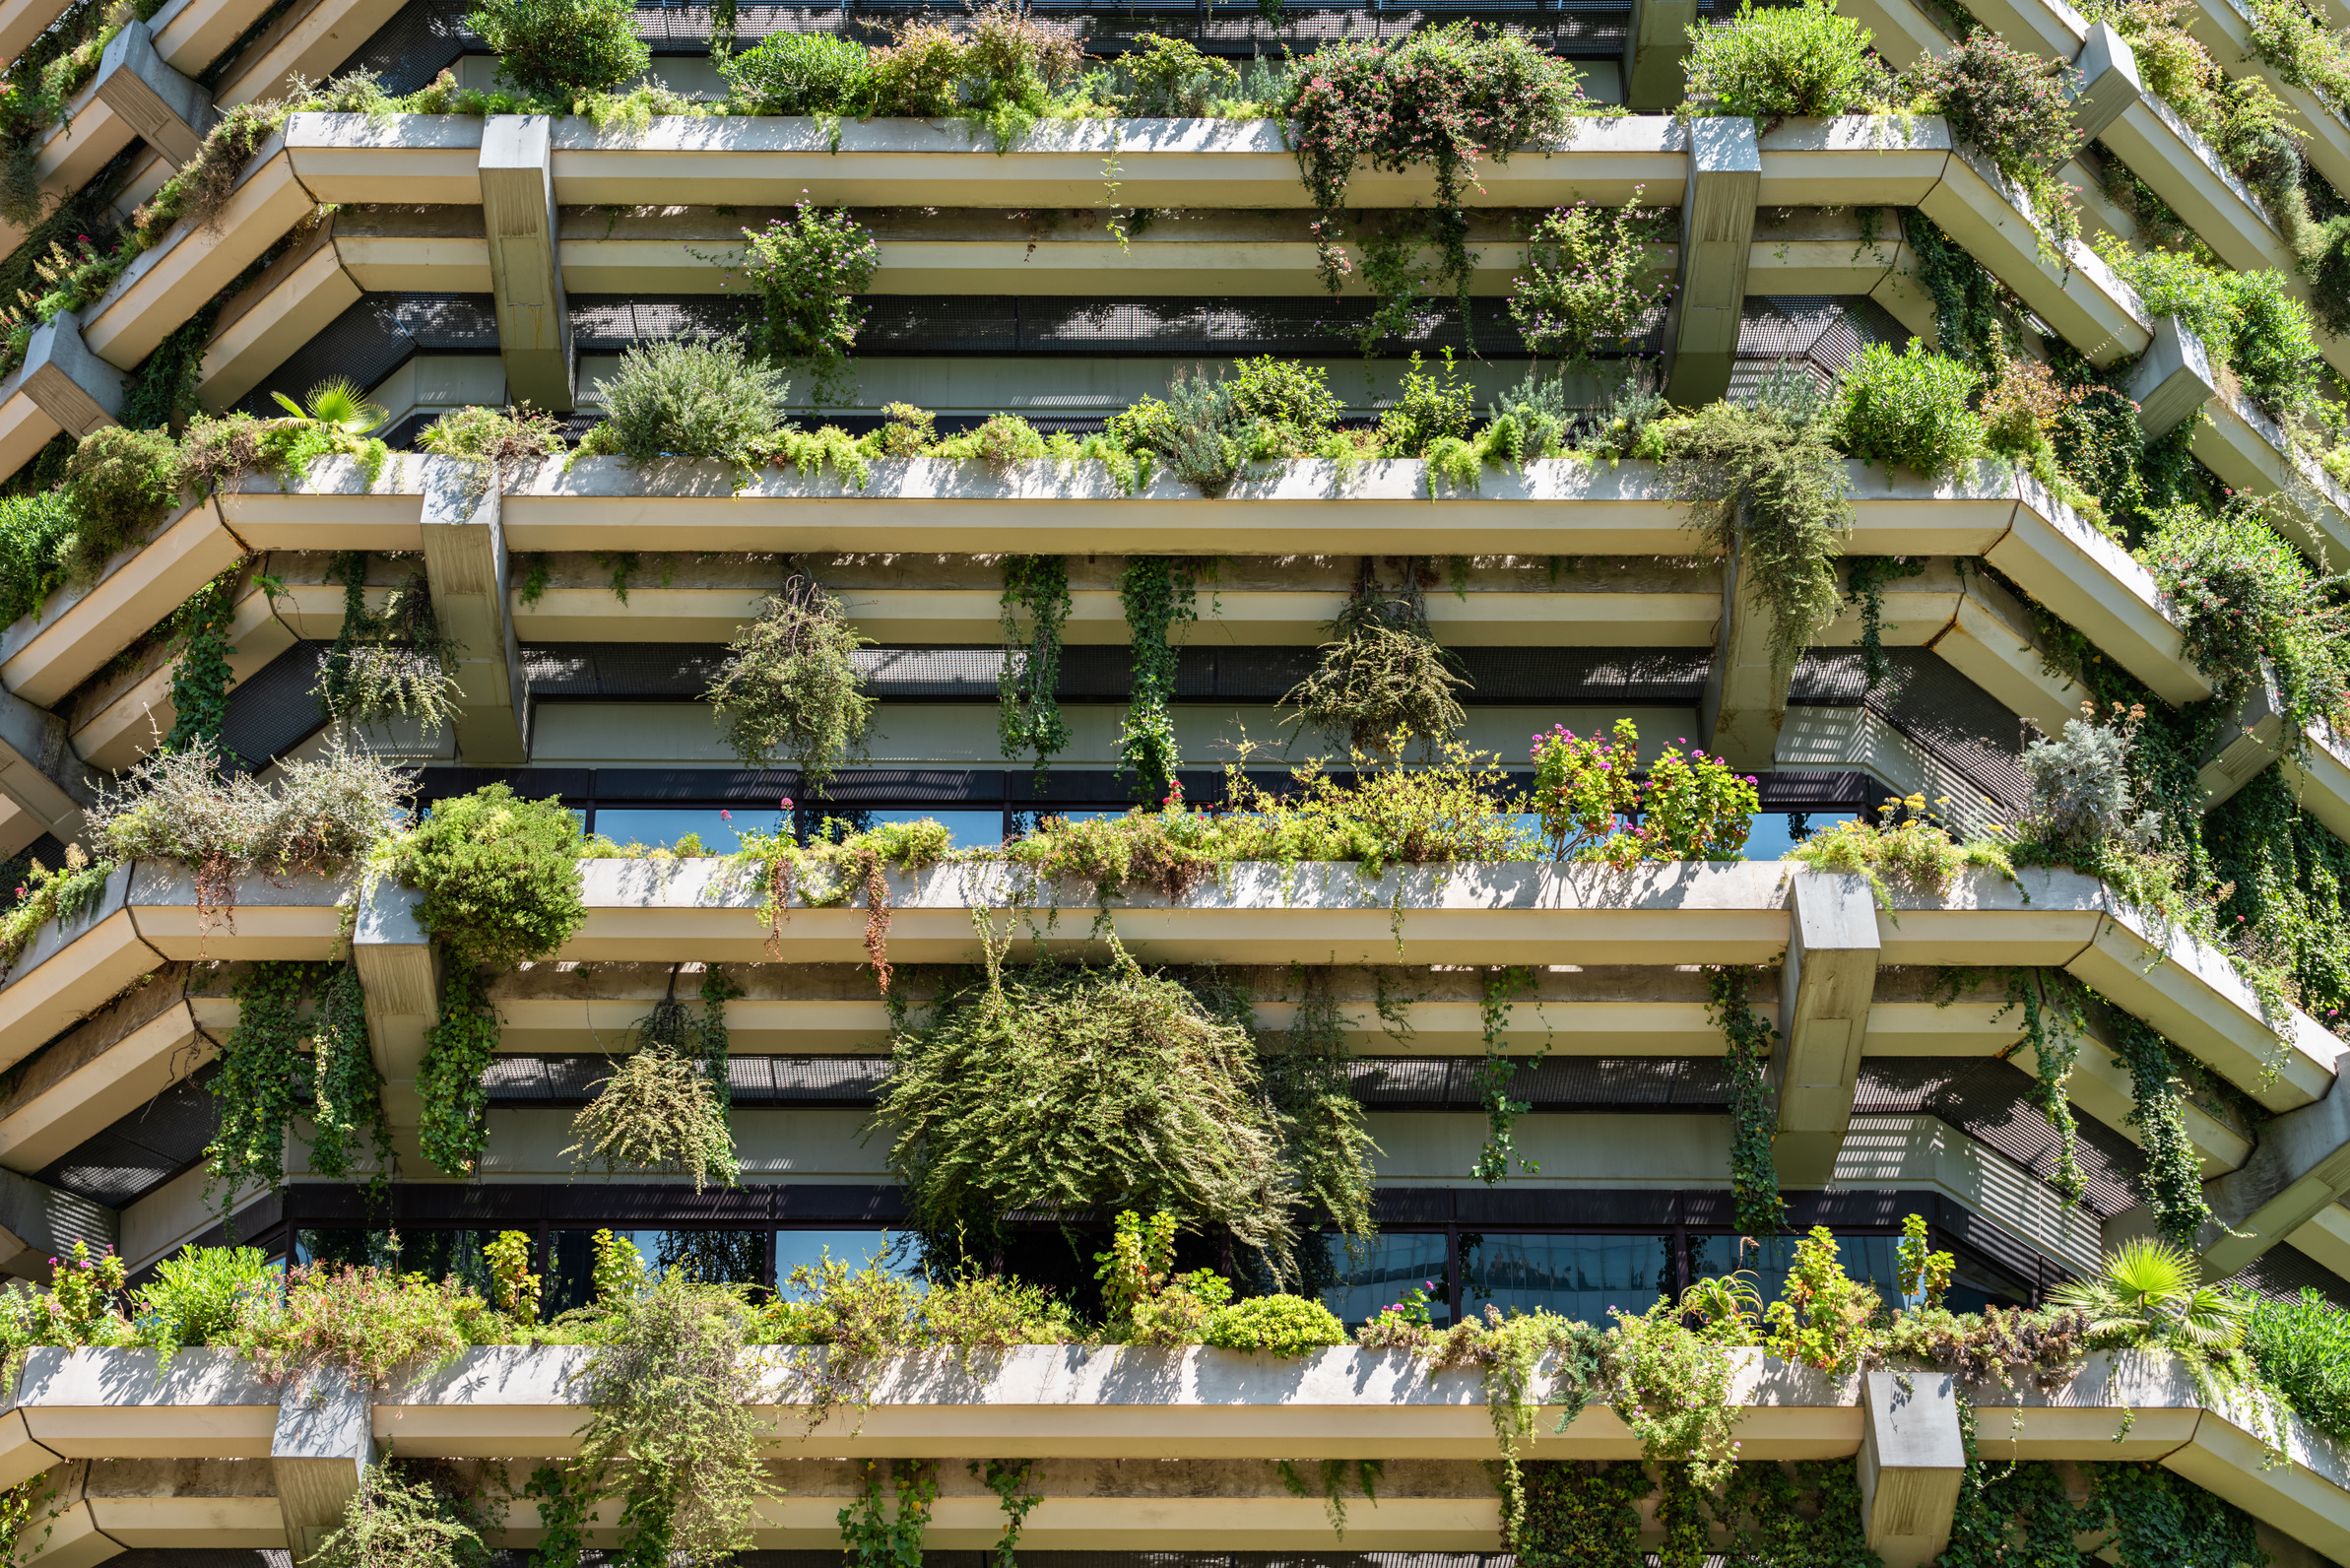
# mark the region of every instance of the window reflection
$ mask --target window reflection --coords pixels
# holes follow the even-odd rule
[[[497,1233],[490,1230],[412,1230],[397,1232],[352,1228],[297,1229],[294,1260],[298,1264],[325,1264],[385,1269],[422,1274],[434,1281],[449,1276],[490,1300],[490,1277],[485,1251]]]
[[[1565,1317],[1604,1325],[1612,1308],[1640,1314],[1675,1287],[1673,1236],[1667,1234],[1573,1235],[1464,1232],[1460,1239],[1464,1311],[1479,1313],[1488,1301],[1506,1313],[1543,1309]]]
[[[675,1270],[695,1280],[716,1283],[763,1283],[766,1266],[766,1234],[762,1231],[681,1230],[622,1230],[616,1233],[633,1245],[652,1275],[661,1276]],[[547,1285],[549,1316],[590,1304],[595,1296],[593,1280],[594,1231],[562,1230],[554,1233],[552,1266]]]
[[[1692,1236],[1689,1240],[1691,1276],[1696,1278],[1741,1269],[1754,1273],[1757,1289],[1766,1304],[1780,1299],[1795,1260],[1797,1237],[1782,1236],[1756,1241],[1728,1236]],[[1837,1242],[1840,1260],[1848,1276],[1872,1286],[1889,1307],[1899,1298],[1897,1236],[1839,1236]]]
[[[789,1292],[789,1279],[795,1267],[815,1268],[827,1258],[856,1272],[877,1266],[898,1274],[916,1273],[907,1239],[880,1229],[790,1229],[775,1232],[775,1263],[777,1287]]]
[[[1449,1327],[1451,1317],[1447,1300],[1446,1237],[1442,1234],[1381,1233],[1363,1242],[1337,1235],[1324,1236],[1331,1270],[1337,1281],[1320,1292],[1322,1302],[1349,1327],[1364,1323],[1416,1288],[1428,1286],[1430,1320],[1438,1327]]]

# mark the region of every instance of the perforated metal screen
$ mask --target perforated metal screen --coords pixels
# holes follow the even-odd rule
[[[100,1205],[118,1209],[197,1163],[218,1128],[218,1108],[208,1086],[220,1070],[217,1063],[178,1082],[121,1118],[35,1175],[37,1181]]]
[[[1993,1058],[1872,1057],[1864,1060],[1853,1114],[1922,1114],[1934,1116],[1996,1150],[2045,1181],[2054,1173],[2057,1148],[2056,1130],[2028,1097],[2034,1086],[2031,1077],[2009,1063]],[[2100,1122],[2082,1116],[2077,1123],[2076,1158],[2086,1183],[2082,1205],[2103,1219],[2138,1204],[2135,1178],[2143,1169],[2143,1155],[2124,1136]]]
[[[1794,705],[1867,707],[1914,741],[1932,751],[1987,794],[2007,803],[2020,803],[2029,796],[2029,783],[2018,758],[2035,730],[1995,698],[1963,676],[1931,649],[1911,647],[1885,649],[1889,679],[1872,690],[1866,689],[1864,660],[1860,650],[1812,650],[1797,666],[1791,684],[1790,702]]]

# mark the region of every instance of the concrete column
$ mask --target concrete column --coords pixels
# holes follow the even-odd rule
[[[42,828],[66,844],[81,836],[83,810],[96,802],[86,771],[70,750],[63,719],[0,688],[0,793],[36,819]]]
[[[384,1080],[384,1106],[398,1148],[414,1149],[423,1107],[416,1085],[424,1052],[424,1034],[437,1019],[439,968],[418,914],[423,895],[382,879],[368,889],[355,919],[352,955],[363,988],[372,1057]]]
[[[132,127],[151,147],[181,166],[193,159],[219,116],[208,91],[162,60],[148,25],[133,20],[107,44],[96,82],[95,94]]]
[[[1759,771],[1772,767],[1786,715],[1789,672],[1775,666],[1770,649],[1771,613],[1745,591],[1738,551],[1733,550],[1724,562],[1721,612],[1714,657],[1701,702],[1700,723],[1705,749],[1744,770]]]
[[[2124,393],[2139,405],[2142,433],[2152,441],[2197,414],[2204,402],[2216,393],[2216,380],[2203,345],[2175,315],[2156,320],[2153,341],[2132,369]]]
[[[1791,921],[1772,1077],[1777,1087],[1779,1127],[1773,1153],[1783,1184],[1797,1187],[1824,1186],[1831,1180],[1850,1123],[1880,951],[1875,905],[1865,878],[1856,873],[1794,873],[1786,901]]]
[[[2258,1141],[2243,1167],[2205,1183],[2204,1196],[2220,1227],[2205,1231],[2209,1238],[2200,1257],[2207,1281],[2233,1276],[2350,1191],[2350,1099],[2337,1084],[2321,1100],[2275,1117],[2259,1128]]]
[[[1861,1376],[1862,1442],[1857,1460],[1866,1545],[1878,1554],[1886,1568],[1922,1568],[1943,1552],[1950,1538],[1966,1462],[1952,1376],[1946,1373],[1871,1371]]]
[[[575,364],[567,307],[556,251],[556,213],[552,184],[552,120],[545,116],[494,115],[486,120],[479,165],[485,224],[489,241],[497,323],[510,399],[545,410],[568,413],[575,405]]]
[[[502,494],[487,463],[436,457],[427,464],[423,511],[424,552],[434,610],[442,628],[460,644],[457,739],[460,755],[468,763],[520,763],[528,760],[528,694],[507,598],[509,558],[502,531]]]
[[[2272,667],[2262,660],[2259,680],[2247,694],[2240,709],[2217,737],[2200,765],[2195,781],[2205,811],[2217,808],[2276,760],[2287,739],[2284,706]]]
[[[123,373],[96,357],[85,346],[77,313],[63,310],[34,332],[28,349],[20,386],[33,403],[68,433],[78,438],[116,424],[123,397]]]
[[[1668,396],[1674,404],[1691,408],[1717,399],[1728,390],[1738,338],[1760,180],[1759,145],[1752,120],[1741,117],[1705,117],[1690,121],[1689,172],[1681,213],[1681,277],[1673,307]]]
[[[1685,59],[1688,51],[1687,29],[1697,21],[1696,0],[1632,0],[1622,65],[1625,107],[1644,112],[1677,107],[1683,96]]]
[[[2072,118],[2086,141],[2093,141],[2145,96],[2140,76],[2131,47],[2109,23],[2094,24],[2071,69]]]
[[[323,1371],[288,1382],[273,1439],[271,1459],[288,1545],[296,1564],[315,1554],[323,1537],[340,1524],[368,1465],[375,1461],[370,1399],[340,1371]]]

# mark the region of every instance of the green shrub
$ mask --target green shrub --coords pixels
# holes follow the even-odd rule
[[[0,626],[37,611],[50,593],[63,584],[70,574],[76,534],[75,513],[60,492],[45,490],[34,493],[0,497]]]
[[[636,34],[633,9],[626,0],[478,0],[465,25],[497,53],[499,78],[526,93],[568,104],[581,95],[604,92],[645,72],[650,64],[650,50]]]
[[[273,1306],[279,1275],[261,1251],[251,1247],[231,1248],[191,1247],[159,1262],[154,1280],[137,1291],[137,1325],[142,1340],[157,1347],[166,1360],[178,1346],[227,1341],[244,1314]]]
[[[1968,403],[1981,378],[1963,362],[1927,351],[1914,339],[1903,355],[1882,344],[1870,344],[1843,372],[1834,419],[1847,449],[1858,458],[1905,467],[1930,479],[1943,477],[1984,449],[1983,421]]]
[[[720,67],[736,96],[755,113],[776,115],[850,114],[866,101],[874,89],[871,53],[863,43],[828,33],[775,33],[750,51],[729,56]]]
[[[2282,276],[2272,271],[2231,269],[2221,275],[2233,317],[2227,358],[2249,393],[2263,405],[2282,411],[2296,410],[2317,395],[2319,356],[2308,308],[2287,292]]]
[[[2350,1441],[2350,1316],[2313,1290],[2305,1290],[2297,1301],[2262,1300],[2253,1304],[2247,1318],[2246,1347],[2263,1376],[2287,1397],[2298,1415],[2338,1441]]]
[[[1136,40],[1141,48],[1122,57],[1117,64],[1129,87],[1117,96],[1124,113],[1139,117],[1193,117],[1206,114],[1216,98],[1230,96],[1239,87],[1239,73],[1230,63],[1206,55],[1188,41],[1145,33]]]
[[[1648,246],[1665,237],[1665,224],[1654,211],[1627,207],[1598,207],[1581,202],[1549,212],[1527,237],[1523,267],[1512,283],[1509,309],[1529,348],[1537,354],[1581,363],[1602,348],[1623,349],[1644,330],[1653,311],[1669,297],[1673,285],[1670,273],[1653,263]]]
[[[116,425],[96,430],[82,440],[67,464],[63,489],[78,521],[73,564],[78,572],[95,572],[110,555],[140,540],[179,498],[179,458],[176,444],[164,430],[135,430]]]
[[[667,457],[721,460],[747,471],[765,461],[779,427],[788,387],[780,371],[757,362],[733,339],[660,339],[628,349],[612,380],[598,380],[595,390],[609,417],[580,443],[579,454],[614,453],[641,468]]]
[[[557,417],[526,408],[468,407],[447,412],[418,434],[418,446],[432,453],[484,461],[502,474],[511,476],[524,466],[563,452],[566,447]]]
[[[1800,5],[1757,7],[1743,0],[1736,16],[1727,26],[1701,22],[1687,29],[1690,47],[1686,64],[1686,101],[1700,114],[1743,116],[1772,121],[1788,116],[1828,116],[1866,111],[1881,104],[1890,85],[1883,65],[1868,52],[1871,31],[1837,13],[1833,0],[1806,0]]]
[[[845,377],[846,359],[868,312],[855,298],[869,287],[878,264],[878,241],[844,210],[827,211],[802,200],[791,219],[773,219],[764,229],[746,229],[742,270],[762,299],[761,350],[771,360],[807,368],[816,380],[815,407],[845,399],[850,390]]]
[[[758,617],[740,627],[705,696],[731,750],[746,767],[768,767],[781,755],[792,760],[810,793],[819,793],[841,763],[860,753],[876,705],[854,655],[869,642],[855,631],[841,603],[805,574],[795,574],[782,592],[767,599]]]
[[[1320,1302],[1292,1295],[1280,1294],[1250,1298],[1216,1308],[1209,1313],[1204,1340],[1208,1345],[1244,1352],[1265,1352],[1283,1357],[1301,1356],[1315,1349],[1348,1342],[1342,1323]]]
[[[995,3],[978,11],[967,31],[959,33],[944,22],[926,17],[901,25],[893,43],[872,54],[872,104],[874,113],[928,118],[964,114],[987,127],[1000,150],[1044,114],[1054,90],[1075,77],[1084,61],[1081,47],[1067,28],[1030,17],[1010,4]]]
[[[1328,369],[1267,355],[1238,361],[1228,381],[1232,406],[1239,416],[1276,429],[1281,445],[1295,455],[1309,452],[1337,427],[1345,404],[1328,388]]]
[[[2259,680],[2262,660],[2274,668],[2289,716],[2303,727],[2320,718],[2341,723],[2346,686],[2350,686],[2350,620],[2297,551],[2261,517],[2262,503],[2246,496],[2215,514],[2184,504],[2163,514],[2140,554],[2186,621],[2183,651],[2233,700]]]
[[[489,1568],[496,1556],[487,1541],[494,1526],[482,1506],[464,1490],[440,1478],[439,1468],[426,1463],[388,1460],[367,1467],[337,1527],[320,1540],[315,1554],[303,1560],[312,1568]]]
[[[1467,721],[1455,690],[1469,686],[1456,657],[1436,643],[1428,628],[1422,595],[1407,563],[1403,583],[1395,591],[1381,589],[1367,568],[1356,590],[1330,627],[1333,640],[1323,645],[1316,670],[1281,698],[1281,706],[1295,710],[1295,719],[1354,752],[1389,756],[1403,736],[1416,736],[1430,749],[1453,736]]]
[[[2311,306],[2318,324],[2328,333],[2339,335],[2350,333],[2350,214],[2329,218],[2322,227],[2319,246],[2310,265],[2312,290]]]
[[[582,832],[572,813],[555,800],[519,800],[503,782],[433,804],[431,816],[388,846],[387,868],[400,882],[424,893],[420,918],[434,940],[472,963],[503,968],[548,957],[575,932],[585,916],[577,871]]]
[[[1460,379],[1451,349],[1446,349],[1441,368],[1434,375],[1423,372],[1420,354],[1413,352],[1397,403],[1383,414],[1379,429],[1381,455],[1393,458],[1426,458],[1439,440],[1465,438],[1474,419],[1473,389]]]
[[[282,1295],[270,1304],[274,1310],[242,1314],[229,1339],[264,1379],[277,1382],[328,1368],[372,1388],[382,1389],[398,1371],[425,1374],[463,1352],[487,1308],[481,1299],[448,1278],[435,1284],[418,1274],[318,1262],[294,1268],[285,1276]]]

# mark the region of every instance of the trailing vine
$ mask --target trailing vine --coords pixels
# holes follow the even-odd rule
[[[299,1063],[297,1046],[303,1030],[296,1013],[308,982],[308,964],[292,961],[256,961],[231,987],[239,1022],[221,1049],[221,1070],[210,1084],[218,1110],[218,1127],[207,1152],[208,1191],[215,1183],[223,1187],[225,1212],[248,1185],[258,1184],[274,1192],[283,1187],[285,1142],[297,1108],[294,1086]]]
[[[1990,379],[1996,379],[2000,362],[2003,326],[1996,283],[1968,250],[1953,240],[1921,210],[1903,209],[1904,234],[1917,257],[1915,276],[1933,303],[1937,345],[1941,354],[1958,359]]]
[[[725,1003],[745,996],[742,986],[713,965],[706,970],[698,994],[704,1010],[693,1034],[693,1051],[704,1082],[721,1116],[731,1115],[732,1102],[731,1076],[731,1037],[725,1011]]]
[[[2201,1166],[2186,1131],[2183,1114],[2184,1085],[2173,1046],[2153,1028],[2117,1008],[2111,1013],[2116,1035],[2115,1062],[2130,1071],[2134,1100],[2126,1119],[2140,1129],[2145,1167],[2137,1182],[2141,1198],[2153,1211],[2160,1235],[2184,1248],[2193,1248],[2200,1226],[2213,1216],[2203,1197]]]
[[[767,598],[757,618],[741,625],[728,647],[727,658],[704,695],[729,747],[747,768],[765,768],[781,756],[791,759],[810,793],[819,795],[843,762],[862,754],[877,701],[867,690],[856,652],[871,642],[854,629],[844,606],[806,572],[794,569],[779,593]]]
[[[523,1497],[535,1501],[542,1531],[541,1543],[530,1553],[529,1568],[576,1568],[586,1547],[586,1522],[597,1501],[594,1487],[582,1485],[571,1465],[549,1463],[534,1470],[523,1489]]]
[[[918,1568],[923,1559],[923,1544],[937,1491],[935,1461],[898,1460],[863,1460],[861,1492],[858,1499],[836,1513],[848,1568]],[[894,1516],[884,1509],[882,1487],[884,1463],[894,1495]]]
[[[966,1462],[969,1472],[982,1480],[997,1497],[1005,1520],[1005,1531],[993,1548],[996,1568],[1016,1568],[1015,1547],[1022,1533],[1025,1517],[1043,1498],[1028,1489],[1034,1462],[1029,1459],[987,1461],[983,1471],[979,1460]]]
[[[1310,1484],[1299,1471],[1296,1461],[1276,1461],[1276,1472],[1290,1495],[1302,1499],[1321,1495],[1337,1540],[1342,1543],[1347,1514],[1346,1490],[1350,1481],[1364,1499],[1377,1505],[1377,1487],[1384,1470],[1384,1462],[1376,1459],[1344,1460],[1332,1459],[1319,1462],[1319,1485]]]
[[[1524,1175],[1539,1175],[1540,1165],[1516,1146],[1514,1133],[1515,1119],[1531,1110],[1530,1103],[1512,1099],[1508,1093],[1516,1066],[1506,1052],[1509,1021],[1517,998],[1536,992],[1536,974],[1532,966],[1498,966],[1485,969],[1480,976],[1479,1014],[1484,1053],[1477,1079],[1488,1124],[1488,1135],[1471,1174],[1489,1187],[1507,1178],[1513,1157]],[[1538,1063],[1548,1050],[1548,1036],[1529,1064]]]
[[[499,1036],[496,1014],[488,1002],[486,980],[476,966],[452,961],[443,976],[437,1020],[424,1032],[425,1053],[417,1083],[422,1103],[420,1139],[424,1153],[439,1170],[452,1175],[470,1175],[486,1144],[488,1094],[483,1078],[492,1061]]]
[[[2026,1044],[2033,1050],[2038,1070],[2030,1100],[2044,1114],[2056,1136],[2056,1162],[2047,1179],[2067,1205],[2077,1201],[2086,1188],[2077,1158],[2077,1129],[2065,1090],[2086,1027],[2082,994],[2062,972],[2032,968],[2012,968],[2006,972],[2006,1002],[1996,1016],[2018,1013]]]
[[[1776,1108],[1766,1080],[1777,1029],[1745,1000],[1753,972],[1742,968],[1718,967],[1709,970],[1709,1017],[1725,1036],[1731,1082],[1733,1128],[1730,1176],[1738,1231],[1752,1237],[1767,1237],[1779,1234],[1784,1208],[1772,1150],[1777,1125]]]
[[[370,1047],[362,983],[355,964],[336,964],[316,988],[316,1003],[311,1024],[314,1098],[308,1166],[315,1175],[347,1180],[352,1173],[357,1141],[363,1133],[368,1143],[368,1158],[374,1174],[370,1185],[378,1195],[386,1192],[397,1158],[381,1097],[383,1081]]]
[[[1883,591],[1889,583],[1923,574],[1926,559],[1915,556],[1846,556],[1846,605],[1859,607],[1861,615],[1861,634],[1860,644],[1863,662],[1864,691],[1872,692],[1890,678],[1890,665],[1884,653],[1882,610]]]
[[[635,1048],[602,1080],[597,1097],[577,1113],[572,1128],[578,1142],[563,1151],[602,1160],[608,1175],[626,1170],[690,1175],[697,1195],[710,1180],[737,1186],[741,1171],[728,1117],[732,1091],[722,1004],[733,987],[713,973],[704,983],[703,997],[718,997],[699,1021],[674,997],[675,970],[671,990],[634,1028]]]
[[[175,751],[206,746],[218,748],[227,713],[227,691],[233,678],[227,659],[226,632],[233,614],[229,591],[236,574],[234,568],[203,585],[173,614],[173,628],[177,654],[170,684],[175,722],[163,744],[164,749]]]
[[[367,726],[398,717],[416,718],[429,734],[454,724],[458,714],[456,669],[460,646],[443,634],[433,611],[428,585],[421,565],[392,592],[380,610],[370,609],[365,598],[366,552],[339,552],[330,561],[329,576],[344,585],[344,617],[335,641],[322,661],[315,690],[331,718],[342,726]]]
[[[1134,777],[1138,798],[1160,802],[1172,796],[1181,760],[1170,708],[1179,661],[1176,627],[1197,620],[1197,572],[1188,560],[1165,556],[1131,557],[1120,579],[1120,596],[1131,643],[1131,686],[1129,705],[1120,725],[1119,761]]]
[[[1278,1118],[1286,1157],[1300,1194],[1347,1236],[1368,1236],[1376,1229],[1371,1214],[1372,1155],[1377,1151],[1369,1137],[1362,1106],[1352,1091],[1346,1019],[1336,1003],[1330,968],[1298,965],[1291,970],[1300,995],[1290,1028],[1276,1041],[1261,1036],[1260,1066],[1267,1099]],[[1244,998],[1230,1013],[1245,1026],[1252,1018]]]
[[[999,726],[1001,754],[1010,759],[1027,751],[1035,756],[1034,782],[1041,790],[1048,776],[1050,759],[1069,745],[1070,731],[1057,699],[1064,626],[1072,609],[1066,557],[1051,555],[1009,555],[1004,558],[1000,616],[1007,650],[999,678]],[[1024,613],[1031,628],[1023,641],[1018,619]]]
[[[1454,690],[1469,685],[1456,656],[1438,644],[1429,632],[1416,558],[1405,558],[1399,586],[1391,590],[1378,585],[1371,556],[1360,563],[1355,590],[1329,628],[1333,640],[1323,645],[1316,669],[1281,698],[1281,706],[1294,710],[1293,720],[1318,730],[1327,740],[1354,751],[1392,758],[1405,736],[1420,737],[1425,753],[1460,730],[1467,716]]]

